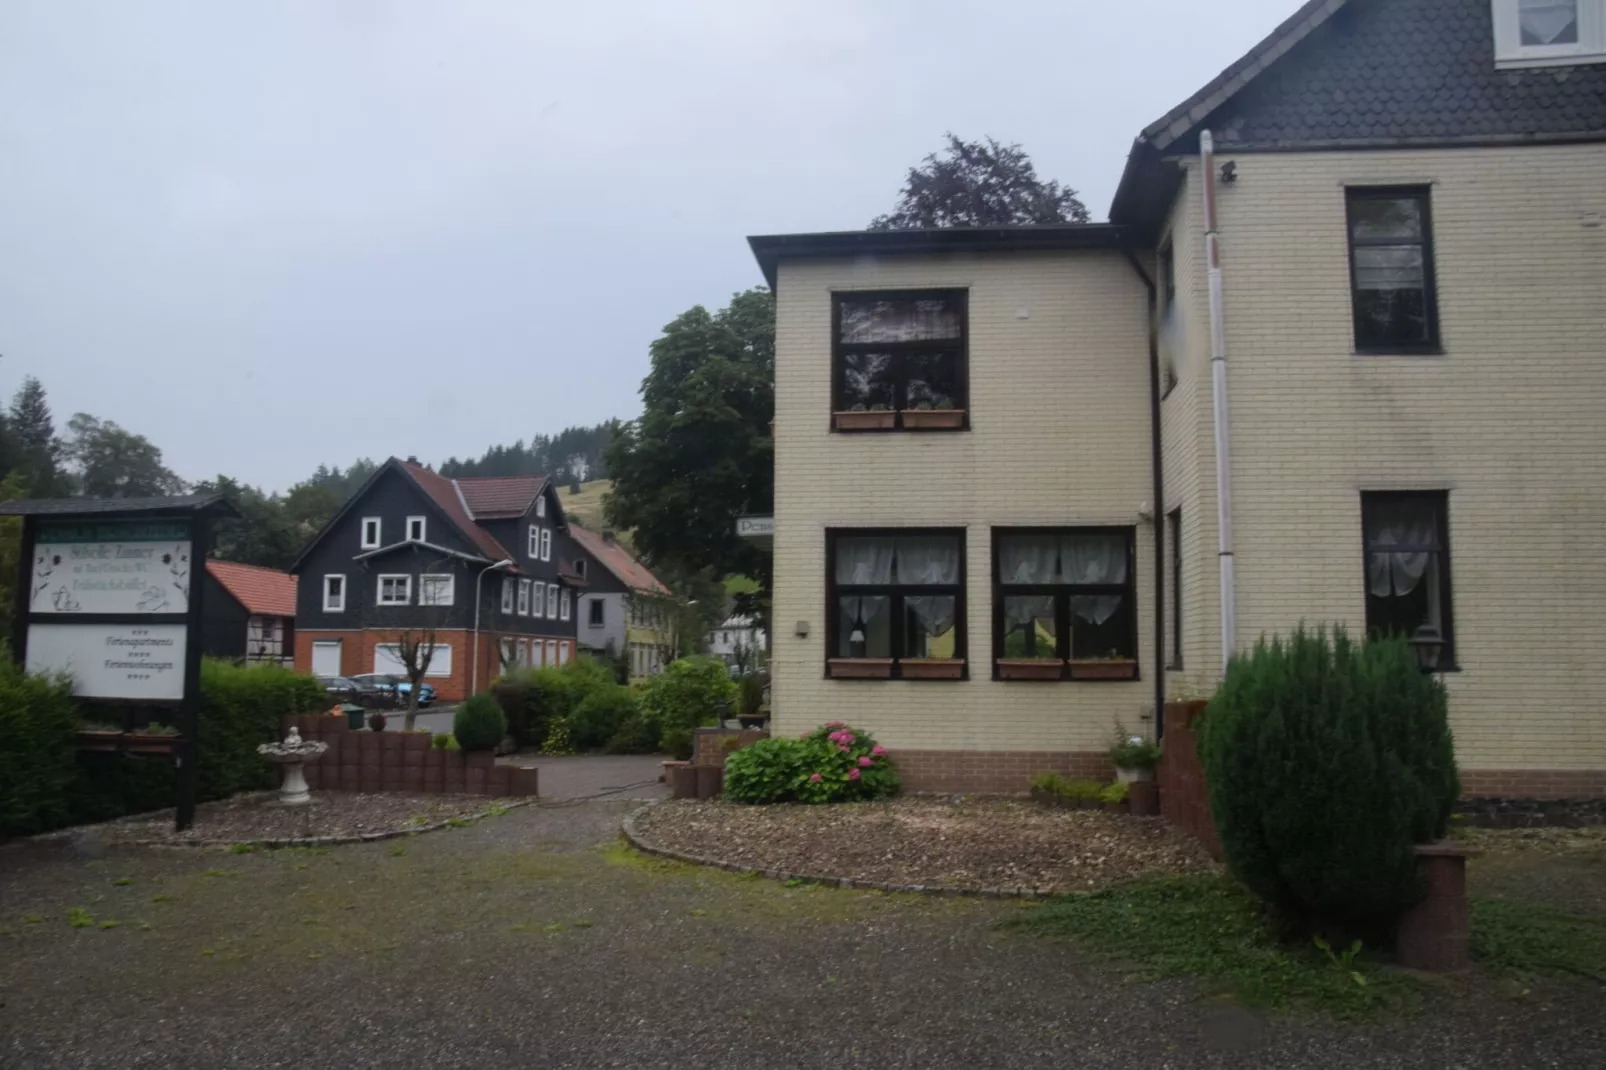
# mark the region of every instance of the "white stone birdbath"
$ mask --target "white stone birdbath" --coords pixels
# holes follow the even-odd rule
[[[283,777],[278,802],[283,805],[299,805],[309,803],[311,796],[303,770],[304,762],[318,760],[327,749],[327,744],[321,741],[302,741],[297,727],[291,727],[284,742],[259,745],[258,752],[268,760],[283,767]]]

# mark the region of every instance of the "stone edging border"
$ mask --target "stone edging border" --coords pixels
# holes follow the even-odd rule
[[[903,884],[851,878],[798,873],[777,869],[758,869],[752,866],[698,855],[656,845],[645,839],[636,827],[636,819],[664,801],[659,799],[628,813],[622,821],[623,834],[632,847],[646,854],[671,860],[781,881],[795,881],[845,889],[932,895],[936,896],[1036,900],[1060,894],[1049,888],[1009,887],[976,887],[930,884]]]
[[[479,811],[419,827],[349,835],[278,839],[250,840],[216,839],[182,841],[158,840],[138,840],[122,841],[114,845],[120,847],[194,848],[205,849],[233,847],[242,843],[266,850],[302,847],[324,847],[364,843],[414,836],[464,824],[474,823],[492,815],[493,806],[500,813],[537,803],[538,797],[512,798],[505,804],[496,803]],[[30,840],[36,843],[67,843],[84,830],[97,826],[89,825],[45,834]],[[102,823],[111,824],[136,819],[149,819],[150,814],[139,814]]]

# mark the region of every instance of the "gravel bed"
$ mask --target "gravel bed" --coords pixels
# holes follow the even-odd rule
[[[742,806],[718,802],[677,801],[652,807],[635,819],[635,833],[648,845],[758,871],[836,878],[879,884],[973,890],[1027,888],[1039,894],[1087,891],[1137,875],[1207,871],[1214,865],[1201,847],[1157,818],[1139,818],[1096,811],[1049,810],[1024,802],[1001,800],[941,800],[910,798],[881,803],[825,806]]]
[[[321,792],[307,805],[284,806],[277,803],[277,792],[262,792],[198,805],[193,826],[182,833],[174,831],[172,810],[113,822],[80,831],[105,844],[194,845],[304,841],[331,842],[396,835],[431,828],[447,821],[481,815],[493,805],[504,807],[529,801],[521,799],[490,799],[481,795]]]

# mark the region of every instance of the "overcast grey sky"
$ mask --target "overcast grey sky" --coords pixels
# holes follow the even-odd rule
[[[763,282],[743,240],[747,234],[856,228],[891,206],[906,168],[937,147],[944,131],[1022,142],[1043,174],[1074,186],[1102,220],[1133,136],[1244,52],[1297,7],[1297,0],[1122,0],[991,0],[742,0],[537,3],[530,0],[138,0],[3,0],[0,16],[0,384],[7,398],[25,374],[42,378],[59,425],[82,410],[149,436],[186,479],[223,473],[281,490],[322,463],[409,453],[432,462],[573,424],[635,415],[650,342],[675,314]]]

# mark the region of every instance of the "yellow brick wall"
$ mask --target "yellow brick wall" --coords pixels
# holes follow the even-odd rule
[[[1146,290],[1118,252],[1086,252],[784,263],[778,278],[773,706],[776,731],[796,734],[831,719],[849,719],[893,748],[1093,751],[1105,747],[1116,715],[1134,729],[1152,703],[1152,525],[1138,522],[1139,507],[1150,500]],[[1135,682],[1005,683],[991,680],[991,528],[995,525],[1137,525],[1136,572],[1142,681]],[[963,682],[826,680],[825,529],[851,526],[950,526],[967,528],[967,617],[972,679]],[[831,292],[835,290],[966,286],[970,294],[970,432],[848,435],[831,433]],[[809,624],[807,639],[793,634],[799,621]]]
[[[1304,620],[1365,625],[1359,491],[1377,489],[1448,489],[1454,624],[1461,672],[1449,675],[1453,724],[1464,769],[1606,769],[1606,224],[1606,145],[1400,152],[1240,155],[1237,182],[1220,193],[1220,222],[1230,382],[1240,647]],[[1345,185],[1430,184],[1443,357],[1353,356],[1344,190]],[[1199,512],[1189,532],[1188,676],[1207,683],[1216,671],[1214,476],[1202,238],[1190,237],[1184,382],[1165,404],[1168,497]],[[1183,190],[1174,216],[1191,233],[1200,227],[1196,174]]]

